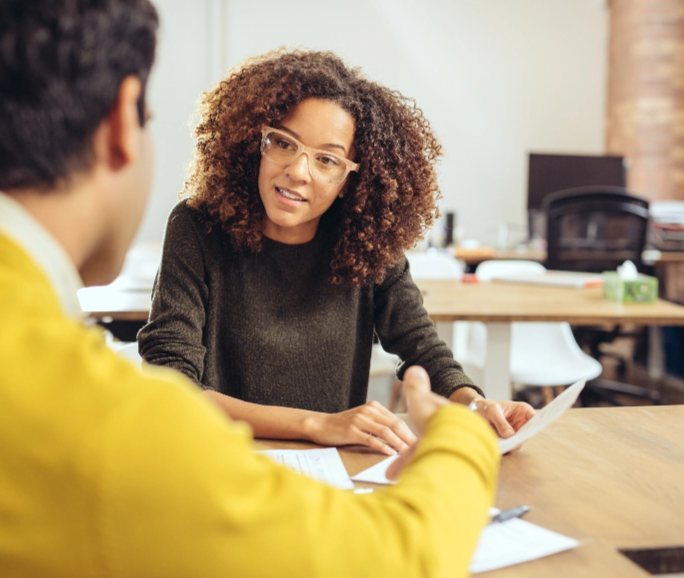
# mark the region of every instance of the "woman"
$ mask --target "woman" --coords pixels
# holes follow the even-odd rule
[[[473,402],[502,436],[512,435],[534,412],[525,404],[491,402],[472,384],[434,329],[422,305],[422,296],[411,279],[404,255],[433,223],[439,191],[434,167],[441,150],[424,116],[411,100],[364,78],[360,71],[349,69],[332,53],[279,51],[248,61],[202,98],[194,162],[186,188],[189,198],[176,206],[169,218],[149,322],[138,335],[140,351],[146,361],[179,369],[201,386],[231,417],[249,422],[257,437],[304,439],[327,445],[361,443],[388,454],[405,449],[415,438],[402,422],[376,402],[365,403],[374,334],[386,350],[400,355],[405,368],[417,364],[428,370],[435,392],[467,405]]]

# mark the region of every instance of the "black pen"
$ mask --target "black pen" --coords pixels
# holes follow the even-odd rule
[[[510,519],[519,518],[526,514],[532,507],[524,505],[522,506],[516,507],[502,511],[491,518],[490,523],[499,523],[504,522]]]

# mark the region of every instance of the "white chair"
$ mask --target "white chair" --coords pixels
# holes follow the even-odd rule
[[[582,378],[593,379],[601,373],[602,367],[599,362],[582,351],[577,343],[567,322],[512,322],[511,327],[511,342],[510,373],[513,384],[532,386],[561,386],[568,385]],[[484,323],[472,322],[469,327],[467,351],[463,359],[459,359],[467,373],[474,379],[481,378],[486,352],[486,327]],[[497,276],[512,273],[543,274],[546,270],[543,265],[530,261],[502,261],[492,260],[481,263],[476,270],[476,275],[479,281],[488,281]],[[546,390],[545,399],[549,399],[549,390]],[[562,298],[562,290],[559,290],[559,298]]]
[[[137,342],[133,342],[124,344],[116,343],[111,345],[112,349],[119,355],[124,358],[127,359],[139,367],[143,366],[142,365],[142,358],[138,351],[138,346]]]
[[[437,251],[433,249],[423,253],[417,252],[407,252],[406,256],[409,262],[411,276],[415,280],[421,279],[426,280],[459,280],[463,277],[464,269],[460,262],[447,253]],[[464,336],[466,331],[467,323],[461,322],[452,323],[448,322],[437,322],[435,326],[439,337],[454,351],[454,345],[458,346],[464,342]]]
[[[406,256],[409,263],[412,279],[460,279],[463,275],[463,269],[459,261],[445,253],[430,250],[426,252],[407,252]],[[393,384],[388,405],[391,411],[400,410],[400,388],[401,384],[396,378],[396,367],[400,361],[398,357],[383,350],[380,344],[374,344],[371,359],[371,378],[376,378],[383,375],[391,376]],[[451,347],[453,340],[454,323],[437,323],[436,328],[440,337]]]
[[[406,256],[409,262],[411,275],[413,279],[461,279],[464,272],[461,263],[447,253],[441,252],[434,250],[429,250],[426,252],[407,252]]]

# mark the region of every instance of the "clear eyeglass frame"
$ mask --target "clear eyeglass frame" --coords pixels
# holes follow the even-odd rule
[[[282,166],[287,166],[296,160],[304,153],[308,154],[307,163],[309,173],[314,180],[326,184],[330,184],[334,185],[342,183],[347,177],[350,172],[358,172],[360,165],[346,158],[326,150],[309,147],[300,142],[290,134],[284,131],[270,127],[262,127],[261,154],[270,161]],[[293,143],[298,147],[293,157],[286,162],[282,162],[271,157],[266,153],[268,136],[272,134],[278,135]],[[346,168],[339,178],[332,179],[332,178],[320,175],[312,168],[311,157],[318,153],[335,158]]]

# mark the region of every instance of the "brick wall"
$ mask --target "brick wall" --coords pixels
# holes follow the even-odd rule
[[[607,108],[607,152],[625,155],[630,161],[628,188],[652,200],[673,199],[684,200],[684,0],[610,0],[610,31],[609,74]]]

